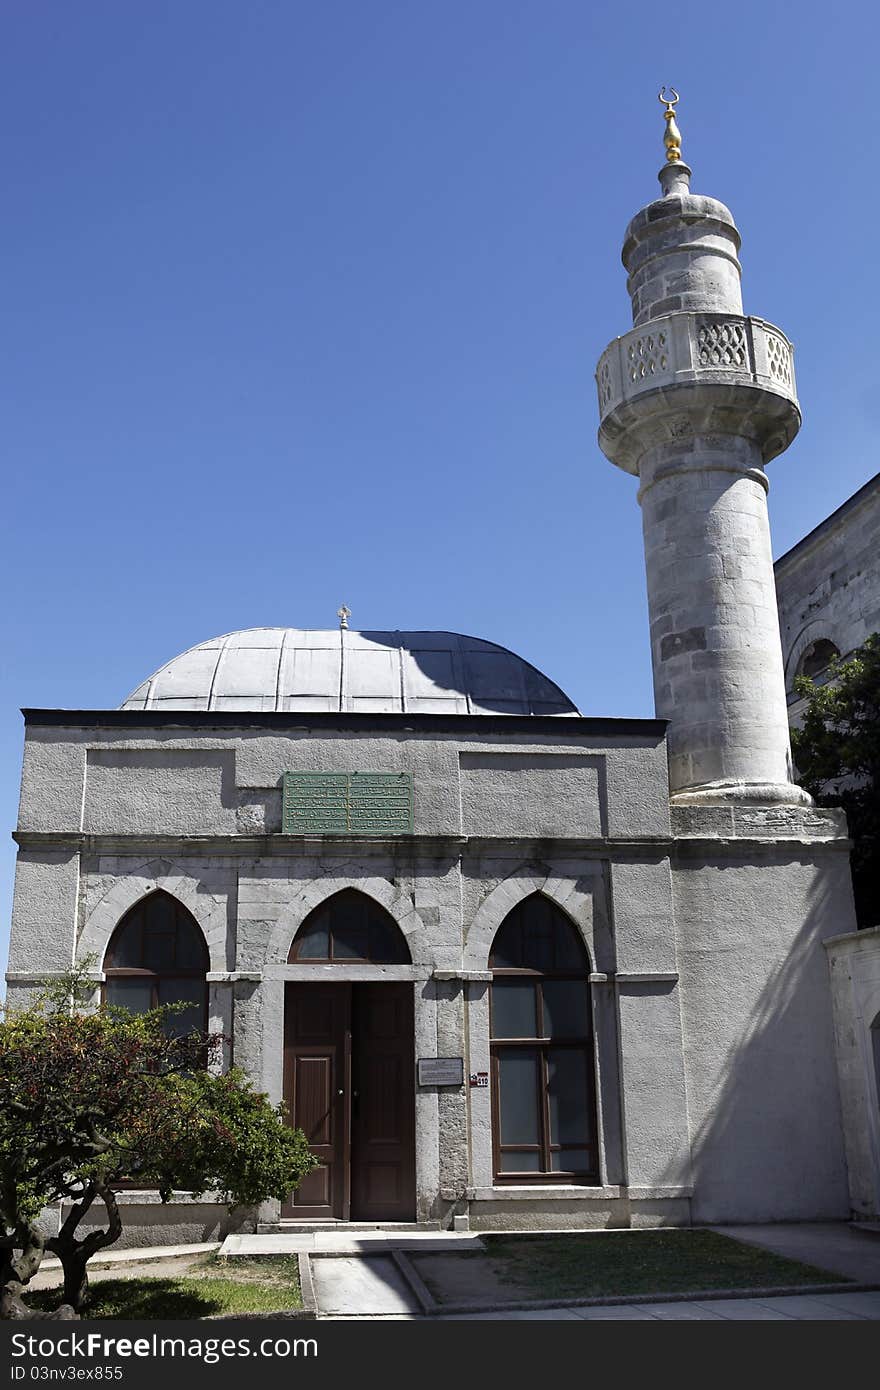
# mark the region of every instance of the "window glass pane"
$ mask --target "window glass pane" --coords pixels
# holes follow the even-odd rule
[[[346,959],[363,960],[367,959],[367,934],[366,925],[361,921],[350,922],[342,921],[335,921],[333,928],[333,958],[342,960]]]
[[[521,942],[521,933],[518,921],[514,918],[509,918],[500,928],[495,938],[490,958],[490,967],[499,969],[520,967],[522,963]]]
[[[404,942],[401,938],[401,934],[393,922],[378,918],[373,918],[370,923],[369,932],[369,959],[376,962],[387,963],[408,963],[408,954]]]
[[[115,1006],[123,1007],[134,1013],[147,1012],[152,1006],[152,981],[148,979],[119,978],[106,980],[105,1001]]]
[[[591,1137],[588,1112],[587,1063],[586,1051],[579,1049],[548,1049],[547,1062],[550,1120],[550,1140],[551,1144],[585,1142]]]
[[[179,919],[176,935],[174,964],[180,969],[207,969],[206,950],[201,934],[190,923]]]
[[[542,921],[526,921],[523,932],[523,965],[533,970],[544,971],[553,968],[554,962],[553,937],[548,922]]]
[[[202,1030],[204,1026],[204,1006],[206,998],[206,986],[203,981],[196,979],[180,979],[170,978],[158,981],[158,996],[160,1005],[172,1004],[180,1001],[189,1003],[190,1007],[169,1016],[163,1026],[163,1031],[169,1036],[184,1036],[195,1030]]]
[[[579,935],[573,924],[563,918],[560,912],[554,924],[554,960],[552,968],[557,971],[575,971],[587,974],[589,970],[589,962],[586,951]]]
[[[175,902],[163,893],[159,893],[148,899],[144,904],[147,932],[156,931],[162,933],[174,934],[175,926]]]
[[[538,1073],[537,1052],[533,1049],[504,1050],[498,1056],[500,1127],[500,1143],[505,1144],[539,1143],[538,1090]]]
[[[326,916],[322,914],[305,927],[295,938],[295,959],[314,959],[325,960],[329,959],[329,930]]]
[[[508,1150],[501,1153],[500,1162],[500,1171],[507,1173],[512,1172],[541,1172],[541,1157],[539,1152],[535,1150]]]
[[[537,894],[528,898],[510,913],[496,936],[490,959],[491,968],[525,968],[540,972],[569,971],[586,974],[589,970],[588,956],[576,928],[556,906],[542,895]]]
[[[581,1037],[589,1035],[588,986],[585,982],[564,980],[560,981],[547,980],[542,983],[543,999],[543,1035],[550,1037]]]
[[[123,924],[113,936],[105,961],[107,967],[139,968],[143,967],[141,932],[141,917],[139,913]]]
[[[393,964],[407,964],[410,958],[405,939],[392,919],[356,891],[344,890],[326,903],[308,919],[292,944],[289,961],[306,960],[370,961]]]
[[[536,1017],[535,984],[530,980],[496,978],[492,985],[491,995],[492,1017],[492,1036],[496,1038],[534,1038],[536,1034]]]
[[[143,963],[146,968],[158,971],[174,966],[174,936],[169,934],[162,934],[144,931],[144,958]]]
[[[553,1171],[590,1172],[591,1168],[591,1156],[589,1151],[585,1149],[567,1149],[569,1150],[554,1151],[551,1155],[551,1167]]]

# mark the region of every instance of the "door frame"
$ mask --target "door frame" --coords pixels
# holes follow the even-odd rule
[[[281,1052],[281,1093],[293,1124],[293,1056],[296,1049],[290,1034],[289,1013],[294,990],[305,986],[332,987],[344,1004],[344,1025],[337,1031],[336,1062],[331,1089],[336,1091],[336,1131],[339,1135],[340,1173],[330,1197],[331,1215],[322,1207],[294,1207],[292,1196],[280,1206],[283,1220],[328,1220],[347,1222],[351,1220],[353,1119],[352,1114],[353,1072],[352,1039],[353,997],[357,985],[408,985],[412,993],[411,1028],[411,1053],[413,1098],[410,1117],[412,1127],[411,1170],[414,1220],[418,1207],[419,1177],[419,1145],[416,1138],[418,1128],[419,1094],[416,1079],[418,981],[411,967],[387,967],[381,971],[361,966],[353,968],[322,967],[319,973],[311,966],[287,967],[281,982],[283,993],[283,1040]],[[331,1209],[338,1203],[342,1215],[334,1215]],[[308,1045],[300,1050],[301,1055],[308,1055]]]

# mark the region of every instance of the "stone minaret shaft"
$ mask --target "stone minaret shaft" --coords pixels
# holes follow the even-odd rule
[[[780,329],[742,312],[738,233],[729,210],[718,201],[689,192],[690,170],[680,160],[680,136],[667,108],[667,160],[659,176],[664,196],[641,210],[627,228],[622,254],[632,300],[633,330],[610,344],[598,362],[599,445],[611,461],[640,478],[656,710],[668,723],[670,792],[677,802],[809,802],[808,796],[792,784],[787,713],[766,500],[768,483],[762,466],[786,448],[800,428],[791,345]]]

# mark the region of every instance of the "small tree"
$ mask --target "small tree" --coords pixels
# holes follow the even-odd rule
[[[0,1034],[0,1318],[33,1317],[21,1296],[47,1250],[60,1256],[64,1273],[64,1305],[51,1316],[74,1316],[87,1290],[87,1262],[97,1251],[119,1240],[124,1224],[114,1193],[127,1178],[158,1187],[164,1201],[175,1187],[198,1195],[212,1188],[233,1206],[284,1198],[316,1164],[303,1135],[286,1124],[281,1106],[275,1107],[237,1070],[218,1077],[203,1068],[222,1038],[172,1037],[166,1027],[173,1007],[136,1015],[111,1006],[83,1009],[84,978],[80,970],[44,992],[30,1007],[7,1012]],[[59,1200],[71,1206],[58,1234],[46,1237],[37,1221],[42,1208]],[[79,1235],[79,1228],[98,1197],[104,1202],[108,1222]]]
[[[815,797],[819,805],[840,805],[845,809],[853,842],[852,869],[857,920],[861,927],[880,925],[880,634],[874,633],[848,661],[831,663],[828,683],[818,686],[802,675],[794,682],[797,693],[808,701],[801,728],[792,728],[792,749],[802,785]]]

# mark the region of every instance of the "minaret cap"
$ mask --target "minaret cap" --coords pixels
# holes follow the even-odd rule
[[[658,100],[665,105],[664,119],[667,124],[663,139],[666,152],[666,164],[661,170],[658,176],[665,196],[677,195],[681,196],[689,191],[690,169],[683,161],[681,151],[681,133],[675,120],[675,108],[679,100],[679,93],[672,87],[667,88],[663,85],[658,94]]]

